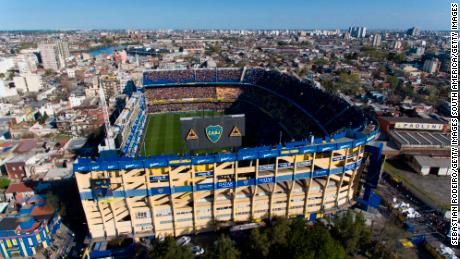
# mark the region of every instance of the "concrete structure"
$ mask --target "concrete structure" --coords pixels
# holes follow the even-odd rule
[[[18,95],[17,91],[15,87],[11,87],[9,83],[9,82],[4,81],[0,79],[0,98],[9,97],[17,96]]]
[[[156,103],[154,98],[188,100],[202,96],[195,90],[203,88],[184,89],[187,82],[192,87],[203,83],[232,84],[231,89],[221,89],[207,88],[203,96],[223,96],[231,99],[242,93],[234,84],[243,84],[247,87],[269,88],[276,84],[283,89],[274,88],[269,93],[282,95],[295,88],[286,85],[297,83],[303,85],[302,91],[311,91],[307,98],[292,100],[301,95],[293,90],[287,102],[305,104],[313,98],[320,99],[322,103],[329,104],[331,96],[326,93],[319,94],[314,86],[294,78],[284,81],[287,76],[277,72],[258,69],[224,69],[169,70],[157,70],[144,73],[143,84],[145,88],[143,93],[133,94],[116,124],[123,124],[118,135],[126,139],[122,144],[123,157],[79,158],[74,165],[74,173],[91,236],[96,240],[123,235],[139,237],[148,236],[180,235],[215,230],[219,225],[250,221],[277,216],[298,217],[314,220],[328,213],[347,208],[354,203],[364,180],[370,186],[376,186],[379,176],[372,173],[361,174],[366,165],[365,161],[370,151],[369,165],[373,164],[374,172],[379,171],[381,160],[381,147],[366,146],[379,135],[374,123],[370,125],[364,114],[351,108],[348,114],[340,113],[343,124],[349,128],[351,118],[358,121],[350,129],[336,130],[327,137],[308,138],[308,140],[240,149],[236,152],[228,151],[206,155],[181,155],[168,154],[134,159],[138,151],[130,152],[132,146],[135,151],[140,146],[146,113],[169,112],[176,109],[169,107],[162,111],[164,101]],[[335,99],[336,103],[330,109],[334,116],[340,105],[349,107],[345,100]],[[193,110],[193,107],[181,107],[181,110]],[[172,84],[167,88],[157,88],[166,84]],[[309,123],[313,116],[309,116],[304,123]],[[168,89],[167,93],[159,95],[164,89]],[[270,127],[274,125],[268,124],[259,127]],[[270,76],[270,80],[261,80]],[[344,128],[340,123],[337,128]]]
[[[14,78],[13,76],[13,81],[16,88],[18,90],[22,92],[28,92],[27,85],[25,78],[21,76],[15,76]]]
[[[30,257],[42,252],[51,245],[57,231],[61,225],[61,218],[57,213],[55,208],[47,206],[46,201],[46,195],[36,195],[31,187],[26,186],[22,184],[11,184],[6,193],[8,200],[20,208],[12,211],[7,207],[7,211],[1,214],[0,225],[0,253],[2,258],[23,257]]]
[[[438,71],[440,63],[438,59],[432,59],[430,60],[426,60],[424,63],[423,67],[423,71],[427,72],[428,73],[434,73]]]
[[[9,70],[13,68],[14,68],[15,64],[14,61],[14,57],[6,57],[4,58],[0,58],[0,73],[5,73]]]
[[[50,69],[54,71],[58,71],[62,66],[60,62],[55,44],[49,43],[43,43],[38,45],[38,46],[41,56],[43,67],[46,69]]]
[[[49,69],[57,71],[65,67],[65,61],[70,55],[68,45],[68,43],[59,41],[52,43],[42,43],[38,45],[42,59],[42,62],[45,69]]]
[[[69,96],[69,100],[70,108],[73,108],[79,106],[83,103],[86,98],[86,96],[84,95],[78,95],[74,93],[73,93]]]
[[[90,232],[93,238],[113,236],[124,234],[137,236],[162,235],[177,235],[214,229],[220,221],[247,221],[260,218],[278,216],[289,216],[318,217],[323,213],[348,205],[355,195],[364,152],[364,145],[348,146],[344,148],[338,143],[338,149],[330,151],[273,157],[270,162],[265,159],[255,159],[227,162],[223,161],[207,164],[194,164],[188,159],[170,160],[166,166],[158,166],[152,161],[118,163],[108,163],[108,167],[86,171],[80,170],[77,163],[75,174]],[[102,196],[96,191],[104,188],[109,192]],[[110,169],[110,164],[119,168],[114,170]]]
[[[381,41],[382,37],[381,34],[375,34],[373,38],[372,45],[374,47],[379,47],[381,45]]]
[[[24,53],[16,56],[16,63],[20,74],[35,72],[37,69],[38,60],[35,54],[33,53]]]
[[[13,77],[13,81],[15,86],[17,90],[24,92],[36,92],[40,91],[43,87],[43,84],[41,75],[30,73],[26,73],[19,76]]]
[[[417,27],[413,27],[409,29],[408,29],[406,34],[409,36],[419,36],[420,34],[420,29]]]
[[[364,38],[366,35],[367,28],[365,27],[350,27],[348,32],[350,33],[351,37],[358,38]]]
[[[27,83],[27,87],[29,92],[36,92],[40,91],[43,87],[42,76],[37,74],[29,73],[27,73],[24,75]]]
[[[422,175],[426,175],[433,174],[441,176],[449,175],[451,174],[450,163],[450,159],[447,157],[435,157],[416,155],[411,157],[408,161],[410,166],[418,173]]]
[[[402,48],[402,42],[399,40],[397,40],[394,42],[393,49],[398,50]]]

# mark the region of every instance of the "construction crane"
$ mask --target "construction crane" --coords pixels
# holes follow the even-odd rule
[[[105,133],[106,131],[105,146],[103,147],[99,146],[99,149],[106,150],[111,150],[115,149],[114,132],[113,134],[112,128],[110,122],[107,103],[106,100],[105,92],[100,79],[98,76],[99,97],[100,99],[100,106],[102,110],[104,119]]]

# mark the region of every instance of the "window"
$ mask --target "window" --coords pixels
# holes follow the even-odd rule
[[[137,212],[136,217],[138,219],[150,218],[150,213],[147,211],[143,211],[141,212]]]

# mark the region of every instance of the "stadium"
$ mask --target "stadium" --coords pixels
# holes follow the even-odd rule
[[[310,83],[276,71],[246,67],[232,68],[166,70],[145,71],[143,77],[144,90],[133,95],[115,124],[119,126],[117,141],[122,152],[121,157],[92,159],[80,157],[73,167],[90,233],[94,239],[124,235],[140,237],[145,236],[179,235],[214,230],[226,223],[248,222],[277,216],[296,217],[314,220],[325,214],[349,207],[355,202],[362,186],[364,165],[369,152],[368,146],[378,135],[377,122],[339,96],[326,92]]]

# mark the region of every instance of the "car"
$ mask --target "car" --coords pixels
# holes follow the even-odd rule
[[[194,246],[193,245],[192,250],[193,255],[198,256],[204,254],[204,249],[202,247],[198,246]]]
[[[180,238],[176,240],[176,244],[180,246],[184,246],[189,244],[191,242],[191,238],[188,236],[184,236],[180,237]]]

